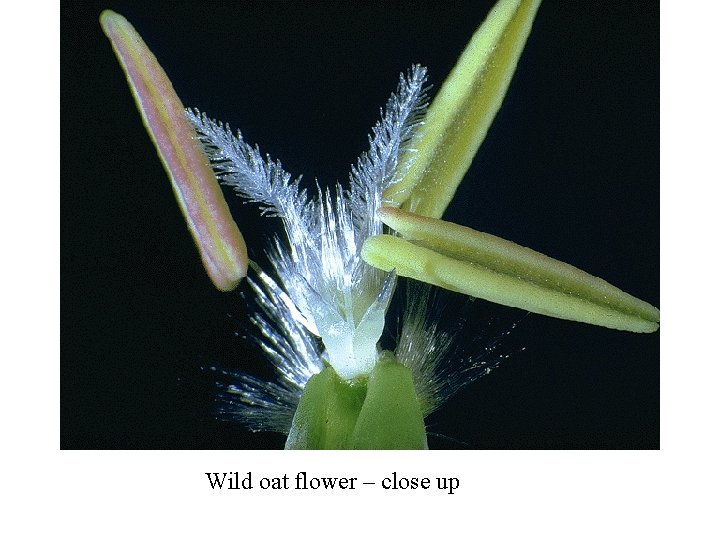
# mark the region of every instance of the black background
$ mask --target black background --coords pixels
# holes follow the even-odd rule
[[[281,448],[282,436],[252,433],[213,417],[213,379],[200,367],[216,364],[238,366],[263,375],[263,361],[242,336],[244,305],[237,293],[217,293],[205,275],[163,170],[142,125],[123,74],[97,21],[103,7],[125,15],[156,54],[184,103],[241,128],[246,139],[282,161],[287,171],[322,181],[345,180],[400,73],[416,62],[429,67],[430,82],[437,90],[477,25],[483,20],[492,2],[368,4],[361,3],[209,2],[63,2],[61,18],[62,281],[61,448]],[[522,243],[588,271],[653,304],[659,306],[659,6],[651,2],[546,2],[542,5],[506,101],[445,218]],[[470,386],[428,420],[431,448],[659,448],[659,334],[637,335],[545,318],[476,301],[465,310],[470,333],[493,321],[490,333],[520,321],[501,349],[511,355],[498,369]],[[262,249],[277,225],[228,193],[234,213],[255,258],[262,260]]]

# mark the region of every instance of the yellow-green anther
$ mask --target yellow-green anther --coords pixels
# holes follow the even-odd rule
[[[549,316],[635,332],[653,332],[659,328],[659,309],[628,294],[602,280],[572,266],[506,240],[462,226],[436,219],[419,216],[396,208],[383,208],[378,212],[383,222],[401,234],[403,238],[387,235],[373,237],[366,241],[362,253],[363,259],[371,265],[386,271],[395,270],[400,275],[501,304]]]
[[[233,290],[246,274],[248,261],[245,242],[231,215],[208,159],[196,138],[196,132],[187,119],[186,112],[169,79],[155,57],[129,22],[119,14],[106,10],[100,15],[100,24],[111,43],[118,59],[123,68],[145,126],[157,149],[160,158],[170,178],[175,195],[200,254],[207,273],[216,287],[223,291]]]
[[[459,184],[467,171],[503,100],[530,31],[540,0],[500,0],[474,35],[428,109],[424,122],[409,145],[417,151],[407,155],[411,161],[406,174],[383,194],[384,199],[393,206],[402,205],[405,209],[423,215],[440,218],[452,199]],[[404,170],[402,162],[398,170]]]

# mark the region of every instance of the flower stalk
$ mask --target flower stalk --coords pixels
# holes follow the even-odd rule
[[[369,377],[351,381],[342,380],[330,366],[310,379],[300,400],[285,446],[286,449],[428,449],[422,412],[410,370],[396,360],[392,353],[385,351],[374,367]]]

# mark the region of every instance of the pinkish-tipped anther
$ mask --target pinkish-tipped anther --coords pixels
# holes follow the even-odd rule
[[[170,178],[175,195],[199,250],[205,268],[214,285],[223,292],[234,289],[247,272],[248,258],[244,239],[232,217],[209,161],[196,138],[196,132],[187,119],[185,109],[175,92],[169,79],[155,57],[129,22],[123,16],[106,9],[100,16],[100,22],[125,72],[146,128],[157,149],[162,162]]]

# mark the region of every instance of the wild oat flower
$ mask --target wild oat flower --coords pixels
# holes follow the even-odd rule
[[[537,313],[629,331],[652,332],[658,328],[659,310],[580,270],[514,243],[440,219],[500,107],[540,2],[533,0],[500,0],[475,34],[431,105],[425,91],[426,69],[416,64],[401,76],[369,138],[369,148],[351,169],[348,184],[310,193],[278,162],[244,140],[242,134],[194,109],[184,110],[160,66],[130,24],[121,16],[106,10],[100,20],[123,65],[143,118],[174,185],[174,189],[212,280],[221,291],[231,289],[252,269],[248,281],[259,311],[249,315],[257,330],[256,340],[277,373],[276,381],[263,381],[246,374],[224,371],[220,397],[223,413],[236,418],[252,429],[287,432],[287,448],[428,448],[423,419],[460,388],[496,366],[492,343],[482,352],[459,361],[450,336],[439,330],[428,306],[428,286],[409,287],[409,300],[395,351],[382,350],[379,344],[386,329],[387,311],[400,276]],[[268,251],[269,269],[248,260],[242,238],[219,195],[218,181],[232,187],[238,195],[259,205],[263,214],[281,219],[286,235],[273,239]]]

